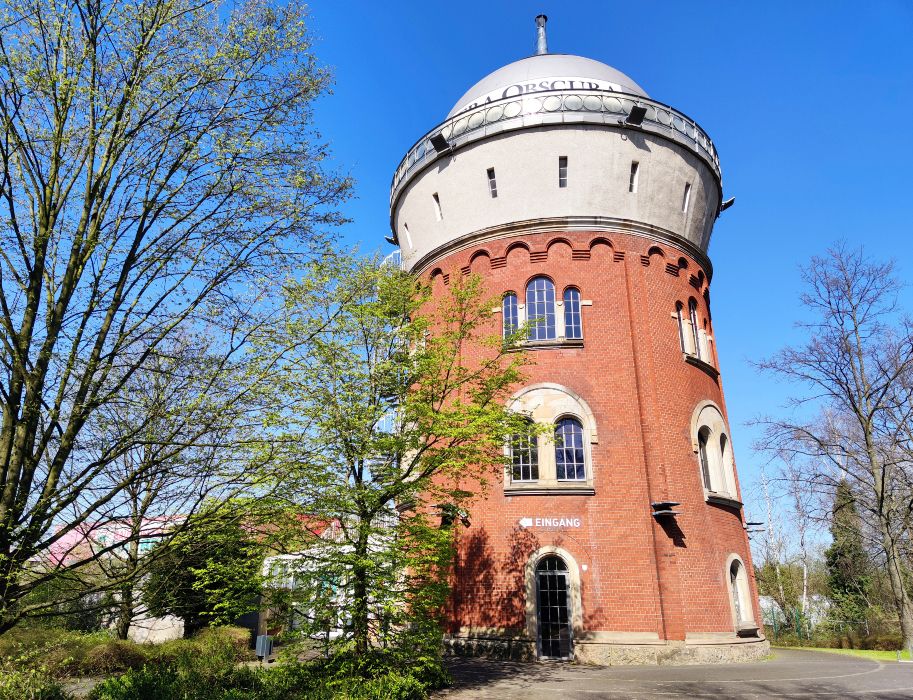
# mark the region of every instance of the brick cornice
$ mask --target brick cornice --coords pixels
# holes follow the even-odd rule
[[[673,245],[692,257],[705,271],[708,283],[712,279],[713,269],[710,259],[703,250],[686,239],[670,231],[631,220],[594,216],[569,216],[561,217],[532,219],[483,229],[458,237],[434,249],[410,266],[410,270],[419,275],[428,271],[440,259],[451,254],[494,240],[551,232],[563,232],[584,231],[596,233],[618,233],[638,236],[657,242]]]

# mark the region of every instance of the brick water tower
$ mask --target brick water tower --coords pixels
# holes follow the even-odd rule
[[[470,513],[471,526],[460,531],[448,640],[462,650],[531,658],[573,658],[589,663],[746,661],[766,655],[769,643],[764,639],[724,399],[710,307],[711,262],[707,253],[714,222],[725,208],[718,154],[710,138],[690,116],[652,98],[628,76],[601,62],[573,55],[547,53],[544,16],[539,16],[536,54],[498,69],[468,89],[445,118],[410,149],[393,175],[390,223],[406,269],[445,285],[457,274],[479,273],[503,300],[495,315],[504,333],[528,325],[526,345],[536,361],[511,405],[535,422],[553,427],[531,439],[519,435],[506,447],[510,464]]]

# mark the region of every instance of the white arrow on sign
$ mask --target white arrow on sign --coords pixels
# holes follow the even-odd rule
[[[533,519],[529,517],[519,519],[519,526],[525,528],[532,527],[533,523]]]

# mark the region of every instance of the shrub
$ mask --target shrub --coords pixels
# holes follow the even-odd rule
[[[147,655],[139,645],[127,641],[111,639],[88,650],[79,670],[86,675],[108,675],[142,667],[147,661]]]
[[[39,651],[24,652],[16,656],[8,656],[0,658],[0,700],[70,700],[71,696],[63,690],[59,682],[48,671],[47,667],[38,663]]]

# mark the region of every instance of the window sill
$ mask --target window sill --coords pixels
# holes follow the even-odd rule
[[[506,346],[506,350],[510,351],[529,350],[540,350],[556,348],[581,348],[584,346],[583,339],[556,339],[554,340],[533,340],[523,341],[513,346]]]
[[[743,506],[742,502],[736,499],[724,494],[712,492],[705,492],[705,498],[708,503],[730,507],[739,510],[741,510]]]
[[[563,495],[578,495],[589,496],[595,494],[595,489],[590,485],[585,482],[577,484],[544,484],[540,483],[522,484],[513,483],[504,487],[504,495],[509,496]]]
[[[746,621],[744,622],[740,622],[737,628],[736,633],[738,637],[758,637],[759,636],[760,627],[753,621]]]
[[[697,367],[706,373],[714,379],[719,378],[719,372],[717,368],[694,355],[682,352],[684,361],[687,363]]]

